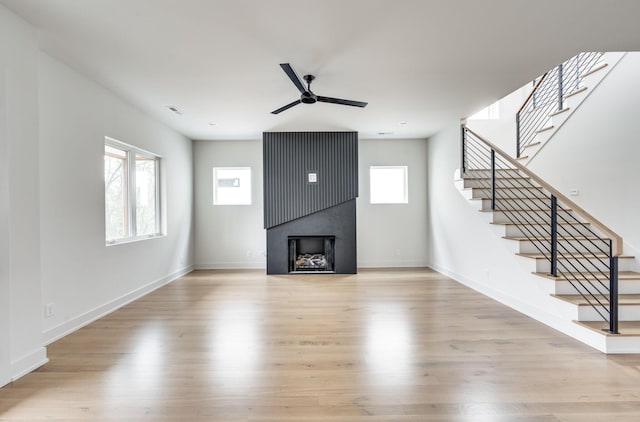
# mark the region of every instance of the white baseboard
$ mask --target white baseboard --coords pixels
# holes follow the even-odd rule
[[[358,261],[358,268],[424,268],[430,266],[424,261],[370,261],[372,262],[364,261]]]
[[[222,262],[218,263],[198,264],[195,265],[195,270],[223,270],[246,269],[252,269],[250,270],[262,269],[266,271],[266,263],[263,261],[259,262]]]
[[[194,270],[194,266],[190,265],[168,275],[147,284],[139,288],[97,307],[66,322],[43,332],[43,336],[42,340],[44,345],[48,345],[57,340],[99,319],[128,304],[173,281]]]
[[[11,381],[14,381],[20,378],[45,364],[49,361],[46,355],[46,347],[39,347],[39,348],[11,363]]]

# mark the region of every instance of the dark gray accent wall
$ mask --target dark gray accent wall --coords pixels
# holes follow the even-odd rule
[[[334,255],[334,272],[340,274],[357,274],[356,216],[356,200],[351,200],[341,204],[278,226],[267,230],[267,274],[285,274],[289,273],[288,262],[288,236],[335,236]]]
[[[354,199],[358,196],[358,132],[263,132],[264,186],[264,225],[268,229]],[[309,182],[308,173],[316,173],[317,183]]]

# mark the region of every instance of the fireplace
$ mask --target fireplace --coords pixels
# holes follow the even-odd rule
[[[315,274],[320,273],[353,274],[357,272],[356,219],[356,199],[358,195],[358,132],[263,132],[264,225],[266,230],[267,274]]]
[[[316,272],[334,273],[335,262],[335,236],[288,236],[288,246],[289,272],[318,273]]]

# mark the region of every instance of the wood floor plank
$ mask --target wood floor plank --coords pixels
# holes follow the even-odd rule
[[[267,276],[258,271],[196,271],[48,346],[49,364],[0,390],[0,421],[241,421],[245,422],[330,421],[582,421],[595,420],[636,421],[640,416],[640,355],[606,356],[429,269],[393,269],[385,270],[362,270],[356,275]]]

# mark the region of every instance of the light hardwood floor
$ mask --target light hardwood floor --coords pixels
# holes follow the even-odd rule
[[[153,421],[368,421],[636,421],[640,419],[640,356],[606,356],[428,269],[403,270],[363,270],[357,275],[266,276],[257,271],[196,271],[49,346],[50,363],[0,390],[0,421],[148,420]]]

